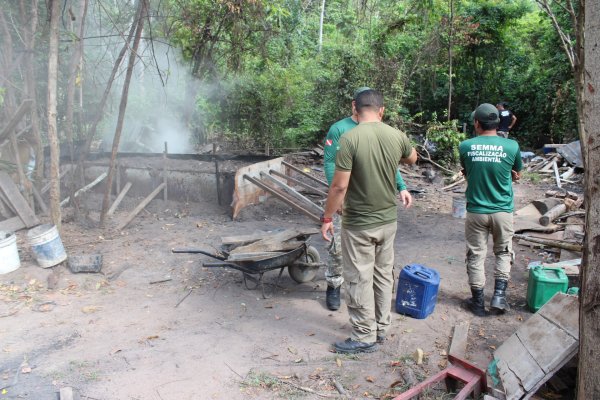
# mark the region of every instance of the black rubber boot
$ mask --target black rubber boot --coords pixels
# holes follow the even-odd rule
[[[471,288],[472,298],[468,300],[468,308],[477,316],[481,317],[486,316],[485,304],[484,295],[484,288]]]
[[[502,311],[507,311],[511,309],[506,299],[506,291],[508,284],[508,280],[496,279],[495,282],[495,287],[493,296],[491,300],[490,307],[495,310]]]
[[[334,311],[338,310],[339,309],[341,304],[340,295],[341,288],[340,287],[334,288],[330,286],[328,286],[326,292],[326,304],[328,309]]]

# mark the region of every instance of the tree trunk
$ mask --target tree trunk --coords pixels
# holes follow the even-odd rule
[[[587,138],[585,158],[585,198],[586,210],[585,243],[583,254],[581,273],[580,316],[580,336],[577,399],[600,399],[600,370],[598,364],[600,349],[600,194],[600,115],[598,111],[600,107],[600,56],[600,2],[592,1],[586,3],[585,16],[585,74],[583,119],[585,124]]]
[[[112,187],[112,180],[114,175],[116,160],[124,119],[127,104],[129,87],[140,41],[144,23],[147,12],[147,0],[140,0],[139,5],[139,10],[136,30],[132,48],[129,55],[129,59],[120,103],[117,124],[113,140],[111,157],[105,189],[100,220],[100,227],[104,226],[107,211],[110,205],[110,195]]]
[[[453,92],[453,76],[452,78],[453,70],[453,10],[453,0],[449,0],[449,41],[448,46],[449,68],[449,86],[447,112],[447,121],[450,122],[451,120],[452,92]]]
[[[83,36],[88,3],[87,0],[80,0],[79,28],[76,33],[73,29],[72,37],[76,37],[72,47],[73,47],[69,64],[66,102],[65,121],[65,133],[69,143],[69,147],[71,162],[73,162],[75,157],[74,144],[73,123],[74,105],[75,93],[77,78],[81,72],[80,66],[79,64],[81,59],[83,48]]]
[[[57,89],[58,67],[58,51],[60,8],[60,0],[52,0],[50,8],[50,22],[48,66],[47,121],[48,129],[48,139],[50,147],[50,166],[49,177],[51,185],[50,188],[50,215],[53,222],[60,231],[61,225],[60,190],[59,163],[60,153],[57,130]]]
[[[320,53],[322,49],[323,37],[323,27],[325,10],[326,0],[322,0],[321,11],[320,15],[319,32],[318,52]]]
[[[38,0],[31,0],[30,6],[26,5],[26,0],[20,0],[20,6],[21,22],[23,26],[23,34],[26,48],[24,77],[27,97],[32,100],[31,111],[31,136],[35,143],[35,180],[40,181],[44,175],[44,151],[42,138],[40,130],[40,124],[37,105],[37,97],[34,54],[35,46],[35,37],[37,29],[38,19]]]
[[[114,63],[113,68],[109,77],[102,97],[98,106],[95,111],[95,115],[90,128],[87,134],[86,141],[80,152],[76,170],[73,176],[78,177],[83,175],[83,164],[90,151],[92,140],[93,142],[97,129],[97,127],[103,117],[105,107],[114,81],[127,50],[130,48],[134,35],[138,20],[140,17],[139,13],[140,11],[138,6],[131,28],[124,44]]]

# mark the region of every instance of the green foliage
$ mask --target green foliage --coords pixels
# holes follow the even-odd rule
[[[454,120],[442,122],[437,121],[437,115],[434,113],[431,120],[427,125],[426,136],[427,141],[435,144],[436,151],[439,159],[448,164],[458,163],[459,159],[459,154],[458,147],[461,141],[465,140],[466,138],[465,134],[458,129],[457,120]]]

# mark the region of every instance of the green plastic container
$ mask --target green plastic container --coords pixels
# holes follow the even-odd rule
[[[568,278],[562,268],[550,268],[539,266],[535,266],[529,270],[529,276],[527,294],[527,305],[533,312],[537,311],[558,292],[566,293],[568,289]]]

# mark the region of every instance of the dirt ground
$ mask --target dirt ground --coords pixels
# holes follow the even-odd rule
[[[406,178],[409,188],[422,188],[425,193],[416,195],[414,207],[399,212],[395,262],[397,274],[405,264],[418,263],[437,269],[442,278],[435,312],[422,321],[393,313],[392,333],[376,353],[356,356],[335,355],[330,344],[348,337],[350,327],[345,306],[333,313],[324,306],[325,279],[321,269],[313,282],[297,285],[285,271],[271,299],[263,299],[258,291],[245,290],[240,271],[202,267],[208,256],[170,253],[173,247],[196,247],[211,251],[219,247],[220,237],[289,227],[314,226],[306,218],[273,199],[244,210],[239,221],[230,221],[227,208],[209,204],[185,204],[155,200],[121,233],[99,230],[90,223],[73,221],[63,224],[62,240],[69,255],[99,253],[103,255],[102,274],[72,274],[64,264],[51,269],[38,268],[27,246],[24,230],[17,234],[22,266],[14,272],[0,276],[0,377],[1,399],[55,399],[60,388],[68,386],[77,389],[83,399],[140,399],[144,400],[314,398],[339,396],[333,381],[342,386],[350,398],[391,398],[407,387],[402,376],[410,369],[421,380],[446,366],[447,351],[454,324],[470,320],[468,359],[485,370],[494,350],[532,314],[525,309],[528,261],[541,258],[540,251],[516,245],[516,259],[509,290],[510,313],[478,318],[461,309],[461,303],[469,294],[464,263],[464,220],[451,217],[452,194],[439,191],[442,184],[426,184],[421,178]],[[523,183],[515,185],[517,208],[543,194],[544,187]],[[140,201],[131,198],[112,220],[113,225]],[[326,259],[323,239],[314,235],[311,242]],[[417,366],[412,357],[418,347],[424,351],[424,362]],[[489,267],[486,300],[491,296],[493,281]],[[100,198],[90,195],[90,207],[98,209]],[[273,284],[278,273],[273,271],[265,279]],[[488,267],[493,259],[490,245]]]

